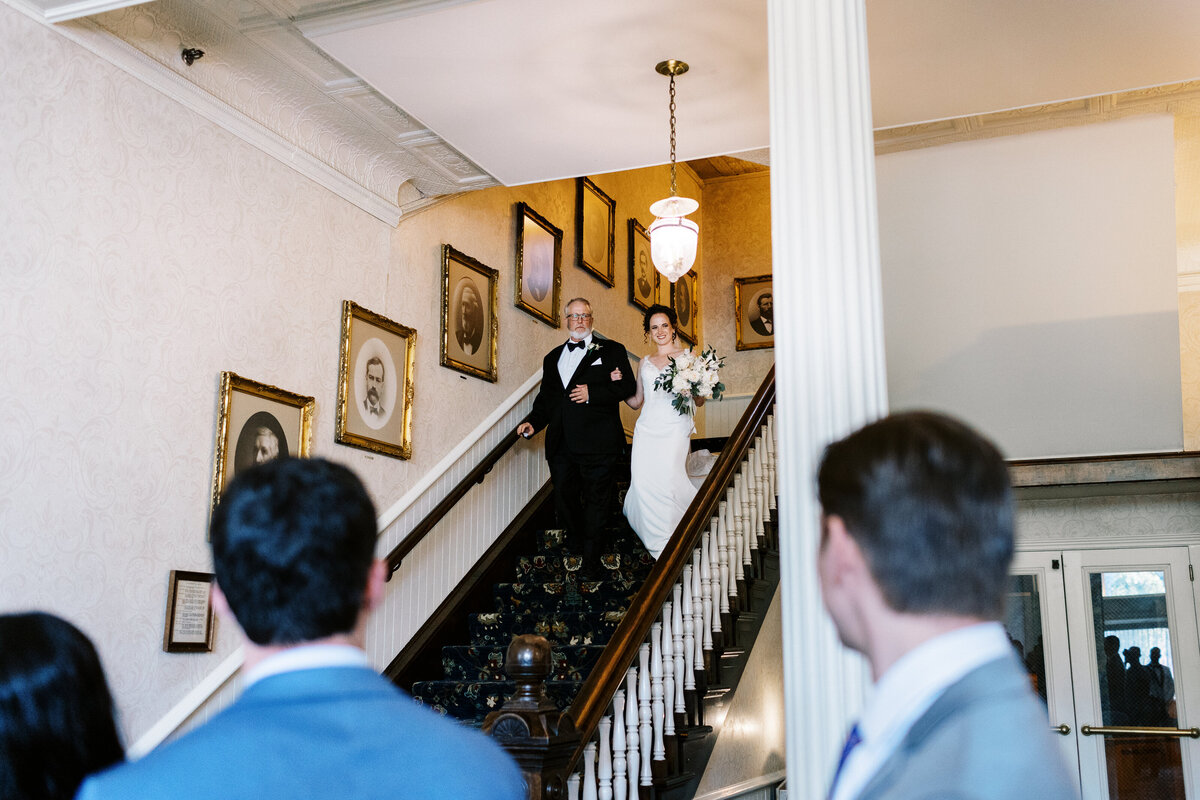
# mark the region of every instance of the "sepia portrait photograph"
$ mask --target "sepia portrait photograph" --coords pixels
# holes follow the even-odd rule
[[[563,232],[524,203],[517,203],[516,282],[516,307],[556,328],[560,326],[559,308],[561,299],[561,265]]]
[[[772,274],[752,277],[734,279],[735,294],[736,350],[759,349],[773,347],[773,309]]]
[[[644,312],[657,301],[657,292],[660,280],[658,272],[653,265],[651,258],[650,239],[646,230],[637,219],[631,217],[628,221],[628,237],[629,301]]]
[[[441,365],[494,383],[497,379],[497,337],[498,331],[497,298],[498,271],[490,268],[449,245],[442,245],[442,296]]]
[[[343,304],[339,366],[338,399],[335,442],[406,460],[411,456],[411,431],[416,331],[347,300]]]
[[[576,221],[576,258],[579,265],[609,287],[613,286],[615,273],[614,258],[615,201],[603,192],[596,184],[586,177],[577,178]]]
[[[693,346],[697,343],[699,305],[697,293],[697,273],[693,270],[682,276],[675,282],[671,286],[670,306],[675,310],[677,317],[677,331],[681,339]]]
[[[218,403],[218,420],[211,499],[211,508],[215,507],[225,486],[232,477],[249,467],[282,457],[306,457],[309,452],[314,398],[293,393],[270,385],[247,379],[228,371],[222,372]]]

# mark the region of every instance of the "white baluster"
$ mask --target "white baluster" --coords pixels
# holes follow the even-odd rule
[[[653,746],[653,735],[651,702],[650,645],[643,643],[639,649],[638,689],[640,754],[641,758],[640,785],[652,785],[651,759]]]
[[[681,582],[675,584],[673,588],[674,603],[672,609],[672,645],[669,651],[673,656],[674,664],[674,714],[680,715],[685,713],[685,697],[684,693],[686,680],[685,671],[685,629],[683,601],[684,588],[689,581],[689,570],[685,565]]]
[[[744,580],[743,561],[747,525],[745,515],[746,508],[745,479],[743,472],[739,472],[735,479],[734,488],[735,502],[731,504],[734,510],[735,520],[730,529],[731,537],[730,557],[729,562],[731,578],[730,585],[731,605],[736,607],[733,598],[738,596],[738,586],[737,581]]]
[[[626,710],[625,714],[627,746],[627,760],[628,800],[638,800],[638,778],[640,766],[639,749],[639,724],[638,675],[636,667],[629,667],[626,678]]]
[[[714,595],[712,557],[718,524],[714,519],[711,524],[710,532],[703,534],[702,542],[704,550],[701,561],[702,573],[702,600],[701,604],[703,617],[702,636],[702,651],[710,651],[714,648],[712,634],[720,629],[719,613],[714,615]],[[704,663],[702,653],[700,664]]]
[[[581,776],[577,770],[569,776],[567,782],[568,800],[579,800],[580,796]]]
[[[777,503],[776,499],[778,491],[777,476],[777,445],[775,434],[774,415],[770,415],[767,421],[767,456],[769,492],[769,508],[773,511],[777,511]]]
[[[651,657],[650,664],[653,740],[653,760],[665,760],[665,745],[663,739],[663,723],[664,719],[663,698],[663,664],[661,643],[662,625],[658,621],[651,625]]]
[[[661,647],[663,674],[663,698],[664,714],[663,737],[674,736],[675,678],[673,649],[674,633],[672,626],[673,618],[673,602],[666,602],[663,607],[662,614]]]
[[[612,736],[613,766],[612,784],[614,800],[627,800],[628,796],[627,751],[626,740],[625,693],[624,689],[619,689],[614,693],[613,702],[613,716],[614,722]]]
[[[768,496],[769,490],[766,463],[766,448],[765,439],[760,438],[759,443],[755,450],[756,476],[756,504],[757,534],[764,536],[766,532],[765,523],[768,513]]]
[[[714,618],[719,620],[718,611],[722,614],[730,613],[730,596],[731,572],[729,566],[729,521],[731,517],[731,501],[728,499],[720,504],[716,542],[718,559],[719,595],[717,590],[714,590]],[[732,495],[733,489],[729,488],[727,497]],[[719,631],[720,627],[714,627],[714,633]],[[718,620],[714,625],[720,624]]]
[[[598,778],[597,800],[612,800],[613,794],[613,775],[611,731],[612,719],[606,715],[601,718],[598,728],[599,732],[599,756],[597,772]]]
[[[592,741],[585,746],[583,755],[584,765],[584,771],[582,793],[583,800],[598,800],[597,795],[595,757],[596,759],[596,743]]]
[[[699,574],[698,570],[700,550],[694,549],[692,563],[683,568],[683,588],[682,605],[684,641],[684,675],[683,690],[694,691],[696,687],[694,670],[696,661],[696,631],[695,608],[699,606],[698,597]]]

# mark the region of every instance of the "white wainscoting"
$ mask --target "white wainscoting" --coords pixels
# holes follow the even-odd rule
[[[704,406],[705,419],[704,426],[704,436],[713,438],[718,437],[726,437],[730,435],[753,398],[751,393],[741,395],[726,395],[717,401],[708,401]]]

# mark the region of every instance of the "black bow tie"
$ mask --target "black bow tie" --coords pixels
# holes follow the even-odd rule
[[[583,348],[585,345],[584,341],[571,341],[567,343],[567,347],[568,351],[572,351],[579,348]]]

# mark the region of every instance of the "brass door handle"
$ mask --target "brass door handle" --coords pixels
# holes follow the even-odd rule
[[[1095,735],[1125,735],[1154,736],[1178,738],[1200,738],[1200,728],[1190,728],[1186,729],[1163,727],[1111,726],[1089,726],[1085,725],[1080,727],[1080,733],[1086,736]]]
[[[1065,724],[1061,724],[1057,726],[1051,726],[1051,730],[1065,736],[1070,734],[1071,730],[1069,726]]]

